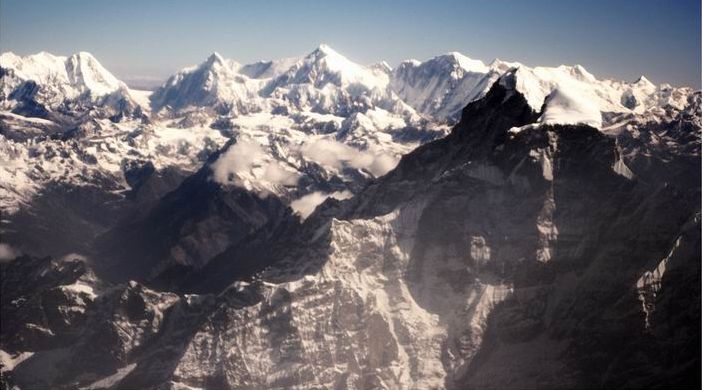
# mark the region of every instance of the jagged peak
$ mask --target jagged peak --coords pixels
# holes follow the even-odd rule
[[[393,68],[384,60],[377,63],[371,64],[369,67],[372,69],[378,70],[382,72],[389,73],[393,71]]]
[[[205,62],[205,63],[209,65],[216,64],[224,64],[225,62],[224,58],[217,52],[215,51],[210,54]]]
[[[239,63],[233,60],[226,59],[217,52],[215,51],[208,56],[204,62],[194,67],[184,68],[181,72],[189,73],[195,71],[202,71],[215,73],[219,74],[223,72],[228,74],[232,74],[238,71],[241,66]]]
[[[320,44],[319,47],[309,54],[300,62],[289,70],[290,75],[286,76],[298,82],[307,81],[318,78],[321,73],[332,73],[337,75],[339,80],[342,84],[355,82],[359,82],[363,84],[378,84],[379,80],[373,80],[379,76],[370,69],[352,61],[334,50],[326,44]]]
[[[444,58],[448,59],[465,70],[473,72],[484,73],[488,72],[488,67],[480,60],[473,59],[460,53],[456,51],[452,51],[442,56],[436,57],[434,58]]]
[[[338,55],[340,54],[333,49],[327,44],[325,43],[320,43],[317,47],[312,53],[317,53],[327,55]]]
[[[337,70],[341,70],[351,68],[361,68],[362,66],[350,60],[346,57],[330,47],[329,45],[322,43],[305,57],[305,61],[313,63],[322,62],[329,64],[333,68],[339,68]]]
[[[653,83],[647,78],[643,75],[640,75],[639,77],[633,84],[638,86],[655,87],[655,84]]]

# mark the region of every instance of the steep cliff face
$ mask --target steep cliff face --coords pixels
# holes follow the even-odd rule
[[[221,253],[196,271],[181,274],[170,288],[179,295],[134,282],[106,283],[90,297],[76,338],[61,337],[60,329],[28,310],[12,329],[34,324],[52,330],[56,344],[2,343],[8,361],[14,368],[3,379],[27,389],[37,384],[68,388],[276,388],[393,389],[682,387],[699,386],[699,367],[700,173],[689,165],[699,154],[699,142],[667,154],[648,153],[642,161],[635,151],[647,137],[659,137],[661,128],[678,130],[664,134],[674,139],[699,138],[698,116],[682,115],[667,123],[641,121],[610,136],[584,124],[558,125],[543,123],[510,79],[503,79],[463,110],[462,120],[447,137],[427,144],[404,156],[396,168],[344,201],[329,199],[303,222],[281,210],[281,218],[265,220],[220,247]],[[203,217],[215,218],[227,208],[209,206],[212,199],[229,199],[226,191],[202,197]],[[15,278],[34,260],[20,259],[3,266],[3,282]],[[61,371],[35,378],[32,371],[50,362]],[[78,282],[69,280],[39,282],[48,290]],[[19,290],[8,305],[20,305],[19,297],[34,299],[32,291]],[[177,217],[162,225],[178,233],[180,213],[163,212]],[[659,177],[661,167],[679,174],[671,181]],[[178,205],[177,198],[162,204]]]
[[[624,169],[614,140],[587,126],[546,126],[510,133],[508,129],[528,123],[532,115],[519,95],[497,87],[482,101],[466,108],[463,122],[444,140],[424,146],[403,159],[398,168],[342,206],[330,224],[328,261],[319,267],[309,263],[310,256],[279,270],[284,261],[262,275],[275,282],[295,274],[306,275],[307,287],[302,293],[296,282],[270,287],[288,298],[284,311],[314,318],[310,325],[333,326],[336,322],[332,308],[339,305],[340,290],[349,289],[359,296],[363,313],[350,328],[388,340],[386,365],[377,368],[372,352],[373,341],[348,341],[358,351],[361,369],[354,371],[345,359],[338,360],[346,386],[362,388],[370,383],[391,388],[426,388],[434,385],[451,388],[537,388],[633,386],[649,383],[689,385],[697,380],[693,371],[670,370],[657,360],[661,352],[688,368],[700,361],[697,353],[679,351],[671,339],[650,337],[636,289],[638,278],[667,255],[685,225],[697,224],[699,187],[635,181]],[[262,369],[284,382],[260,382],[264,377],[253,378],[251,383],[270,387],[312,383],[310,377],[331,388],[335,383],[324,372],[329,366],[304,359],[308,354],[300,352],[297,372],[309,372],[304,380],[281,373],[277,365]],[[311,326],[292,314],[279,319],[288,325],[300,351],[310,344],[336,350],[336,345],[304,338]],[[688,238],[689,251],[678,261],[683,270],[699,263],[699,240]],[[694,304],[678,323],[682,332],[691,332],[699,323],[698,304]],[[687,282],[667,287],[670,293],[696,297],[694,275]],[[377,317],[383,318],[383,329],[371,328]],[[639,371],[621,371],[627,363]],[[261,307],[253,309],[256,316],[264,314]],[[687,178],[698,184],[699,174]],[[646,370],[660,370],[654,375],[642,373]],[[334,288],[321,283],[332,279]]]

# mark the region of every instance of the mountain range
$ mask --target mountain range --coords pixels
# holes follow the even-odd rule
[[[66,58],[43,53],[22,57],[8,52],[0,56],[0,270],[2,278],[0,357],[1,388],[162,389],[323,388],[338,389],[699,387],[700,265],[700,145],[702,133],[702,93],[689,88],[653,84],[643,76],[633,82],[598,79],[581,66],[535,67],[497,60],[487,64],[455,52],[420,61],[406,60],[394,68],[383,62],[366,66],[355,63],[324,44],[301,57],[242,64],[214,53],[198,65],[180,70],[153,92],[130,89],[85,51]]]

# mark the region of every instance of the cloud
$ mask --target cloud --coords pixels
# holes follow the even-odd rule
[[[270,163],[265,166],[263,175],[263,179],[273,183],[275,183],[288,186],[292,186],[296,185],[299,179],[299,173],[286,170],[276,163]]]
[[[329,193],[319,192],[313,192],[291,202],[290,206],[294,210],[305,220],[316,208],[320,204],[330,197],[341,200],[350,198],[353,194],[348,191],[340,191]]]
[[[381,176],[396,166],[398,161],[395,157],[384,153],[373,153],[370,151],[361,151],[350,146],[332,140],[324,139],[304,143],[301,149],[301,153],[307,158],[321,164],[339,169],[346,165],[358,169],[365,169],[376,177]]]
[[[241,187],[248,188],[244,180],[250,179],[254,182],[261,180],[277,185],[291,186],[296,184],[299,179],[299,173],[285,168],[276,160],[271,161],[269,156],[260,144],[254,140],[250,139],[242,138],[230,147],[212,164],[211,168],[213,172],[213,179],[220,184],[234,184]]]
[[[271,187],[278,186],[296,186],[302,174],[296,168],[289,166],[286,161],[277,160],[274,153],[268,151],[269,146],[260,144],[254,139],[247,137],[241,137],[236,143],[232,145],[211,165],[212,179],[221,184],[226,185],[232,184],[239,187],[265,194],[276,191]],[[376,177],[381,176],[386,173],[397,165],[398,159],[393,155],[381,152],[374,152],[370,150],[360,150],[334,140],[326,139],[320,139],[297,144],[286,145],[286,153],[290,156],[316,162],[326,168],[339,170],[345,167],[365,170]]]
[[[249,171],[252,167],[257,158],[265,154],[259,144],[254,141],[241,139],[232,145],[212,164],[211,168],[213,172],[214,179],[221,184],[229,184],[236,175]]]
[[[10,262],[20,255],[19,251],[13,248],[8,244],[0,243],[0,263],[5,263]]]
[[[392,156],[385,154],[380,154],[375,156],[372,163],[367,169],[376,176],[381,176],[388,172],[396,167],[398,163],[398,159]]]

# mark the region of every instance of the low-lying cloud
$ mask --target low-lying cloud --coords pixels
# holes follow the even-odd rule
[[[285,169],[280,163],[274,160],[268,162],[268,156],[259,143],[254,140],[246,139],[241,139],[227,149],[212,165],[213,176],[214,180],[221,184],[228,184],[232,183],[239,186],[244,186],[242,179],[248,177],[258,177],[263,180],[273,184],[289,186],[296,184],[299,178],[299,174],[290,170]],[[261,172],[257,176],[252,170],[260,168]]]
[[[277,160],[272,153],[265,150],[268,146],[262,145],[253,138],[243,137],[232,145],[211,165],[212,179],[221,184],[228,185],[232,184],[245,189],[257,191],[261,194],[269,194],[273,186],[295,186],[303,174],[286,162]],[[348,167],[365,171],[376,177],[384,175],[398,164],[398,160],[394,155],[370,150],[360,150],[334,140],[326,139],[318,139],[297,144],[286,145],[286,152],[290,157],[314,162],[326,168],[339,170]],[[310,197],[304,200],[298,199],[298,206],[305,211],[300,214],[311,213],[315,206],[323,201],[325,197],[310,194]],[[309,209],[305,205],[308,201],[315,204]],[[314,198],[319,202],[313,203]]]
[[[330,193],[319,192],[313,192],[291,202],[290,206],[294,210],[305,220],[316,208],[320,204],[330,197],[337,199],[347,199],[351,197],[352,193],[348,191],[339,191]]]
[[[376,177],[381,176],[395,167],[398,161],[395,157],[384,153],[374,153],[370,151],[362,151],[342,143],[327,139],[318,140],[304,143],[301,148],[301,152],[305,157],[322,165],[326,165],[338,169],[342,168],[345,164],[356,169],[365,169]]]

